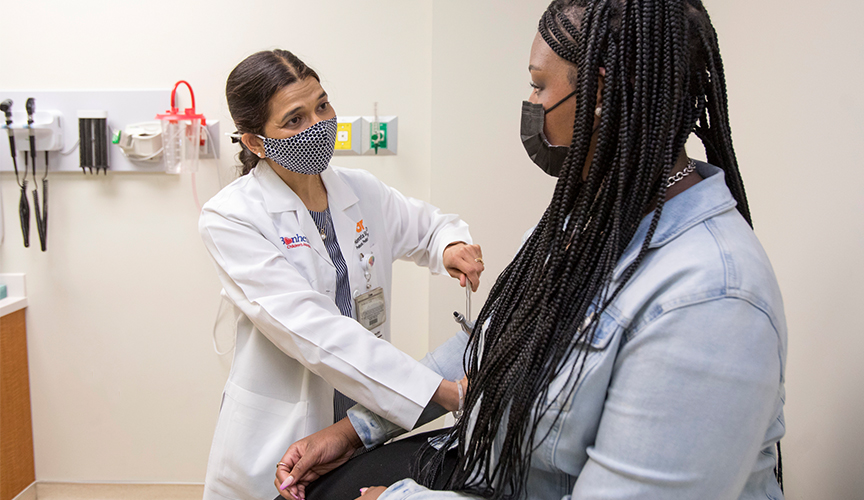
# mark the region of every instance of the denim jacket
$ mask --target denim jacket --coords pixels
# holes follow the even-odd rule
[[[773,473],[776,460],[774,444],[785,434],[783,411],[787,332],[781,296],[771,265],[755,235],[737,210],[720,169],[703,163],[696,164],[703,180],[667,202],[647,255],[627,285],[603,313],[582,373],[570,398],[550,401],[553,406],[540,423],[539,436],[551,431],[533,454],[527,486],[527,499],[783,499]],[[423,362],[449,379],[460,379],[467,336],[460,334],[426,357]],[[372,447],[403,431],[358,406],[348,414],[365,445]],[[426,490],[408,478],[389,487],[379,500],[414,500],[474,498],[469,494]],[[637,255],[652,217],[646,216],[613,273],[613,286]],[[550,398],[570,392],[557,390],[565,384],[567,369],[548,392]],[[430,418],[439,409],[428,408],[422,419]]]

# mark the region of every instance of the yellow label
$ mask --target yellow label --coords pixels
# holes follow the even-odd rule
[[[337,123],[337,136],[335,146],[335,150],[351,150],[351,139],[352,123]]]

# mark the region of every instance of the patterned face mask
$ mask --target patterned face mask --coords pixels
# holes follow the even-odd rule
[[[328,166],[334,152],[335,142],[337,131],[337,117],[319,122],[291,137],[283,139],[268,138],[258,135],[263,140],[266,156],[285,168],[293,172],[309,175],[317,175],[324,171]]]

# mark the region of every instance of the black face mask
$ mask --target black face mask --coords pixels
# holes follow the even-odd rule
[[[536,104],[523,100],[521,122],[521,140],[526,151],[534,163],[550,176],[557,177],[565,159],[570,150],[569,146],[559,146],[551,145],[543,132],[545,117],[544,116],[575,95],[575,90],[548,109],[544,109],[542,104]]]

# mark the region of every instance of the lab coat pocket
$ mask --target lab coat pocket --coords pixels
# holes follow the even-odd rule
[[[291,444],[305,436],[307,432],[305,423],[309,404],[304,400],[289,402],[257,394],[242,388],[229,381],[226,385],[224,410],[226,423],[225,433],[220,437],[223,441],[220,481],[247,491],[253,491],[263,486],[272,488],[276,465]],[[223,421],[220,415],[220,426]]]
[[[326,268],[327,264],[307,243],[301,246],[292,247],[283,247],[282,252],[283,256],[298,273],[311,284],[318,280],[321,269]]]

